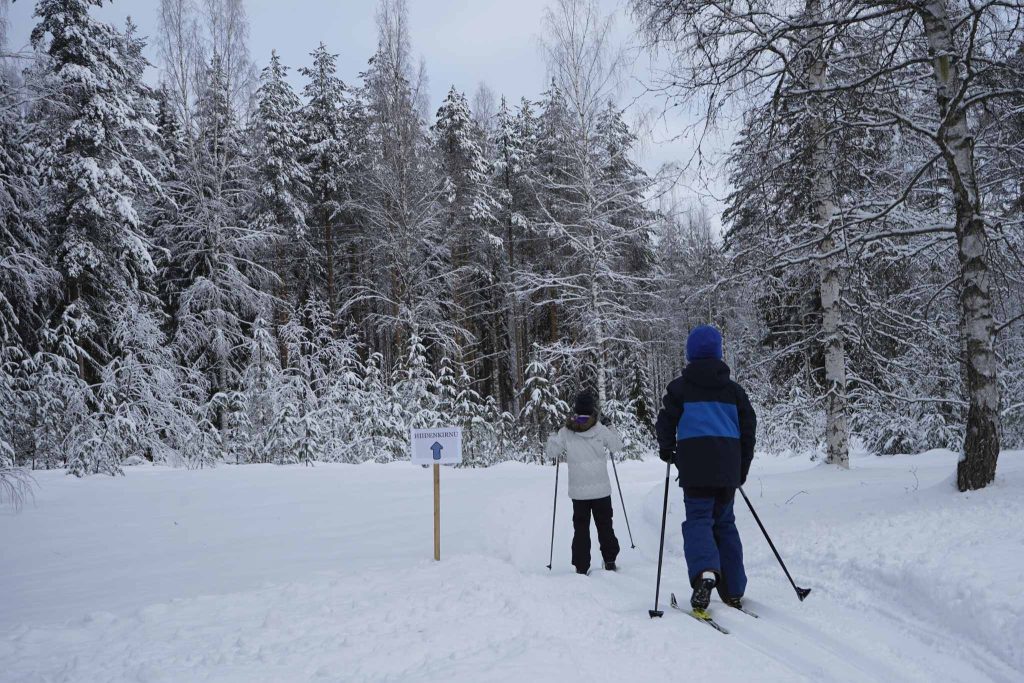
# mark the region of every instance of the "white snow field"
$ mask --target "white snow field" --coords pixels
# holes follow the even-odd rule
[[[547,570],[554,468],[520,464],[443,471],[442,562],[432,561],[431,472],[409,464],[223,467],[200,471],[132,467],[126,477],[77,479],[55,472],[37,474],[40,490],[22,512],[0,511],[0,681],[345,681],[559,681],[1024,681],[1024,452],[1003,453],[996,484],[980,492],[959,495],[952,486],[955,454],[936,452],[907,457],[858,457],[846,473],[799,459],[758,458],[746,488],[798,583],[814,590],[805,603],[799,603],[741,499],[736,502],[750,579],[748,602],[763,618],[756,620],[712,602],[712,610],[732,633],[724,636],[667,606],[670,591],[688,597],[681,552],[681,491],[672,483],[663,590],[664,619],[651,620],[664,475],[660,460],[618,465],[637,548],[631,549],[616,495],[616,529],[623,546],[620,572],[576,576],[569,565],[570,507],[561,478],[554,570]]]

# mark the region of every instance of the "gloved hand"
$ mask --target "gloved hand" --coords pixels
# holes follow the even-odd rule
[[[666,463],[670,463],[674,461],[675,452],[670,449],[659,449],[659,457],[662,461]]]

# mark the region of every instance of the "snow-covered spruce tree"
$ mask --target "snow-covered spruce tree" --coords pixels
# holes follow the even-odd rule
[[[434,428],[440,426],[441,415],[438,411],[438,391],[437,380],[430,366],[426,349],[417,329],[412,327],[404,360],[396,367],[393,383],[395,393],[403,412],[406,436],[411,428]]]
[[[317,253],[321,260],[325,281],[324,297],[332,314],[336,309],[337,277],[336,258],[343,227],[344,211],[351,192],[349,171],[350,151],[344,127],[348,96],[346,86],[336,74],[337,55],[330,53],[324,44],[320,44],[312,53],[313,65],[298,70],[308,80],[302,92],[306,101],[301,118],[302,158],[309,181],[309,207],[306,214],[306,222],[312,232],[311,241],[318,245]]]
[[[141,193],[157,188],[157,181],[138,158],[152,149],[152,94],[140,83],[144,64],[139,41],[91,18],[89,8],[102,5],[101,0],[42,0],[35,9],[39,21],[32,33],[33,47],[46,54],[43,77],[49,100],[42,114],[40,142],[49,171],[44,193],[44,213],[52,235],[49,250],[63,287],[50,319],[76,321],[67,327],[74,332],[79,376],[91,385],[89,424],[81,425],[69,465],[70,473],[118,472],[129,439],[120,440],[130,428],[118,403],[122,391],[104,379],[104,371],[125,352],[117,344],[136,335],[116,334],[116,324],[127,311],[137,312],[141,338],[145,336],[156,301],[151,294],[154,270],[136,207]],[[159,433],[146,433],[146,443],[134,442],[133,452],[158,447]]]
[[[287,430],[294,440],[287,446],[294,454],[295,461],[311,464],[313,460],[325,458],[333,430],[348,428],[338,422],[338,410],[329,404],[332,383],[336,381],[336,374],[351,374],[352,347],[349,341],[336,339],[333,330],[333,321],[325,303],[312,297],[298,310],[294,311],[291,319],[281,330],[280,335],[289,359],[289,366],[285,373],[289,387],[287,400],[295,405],[288,416],[295,424]],[[352,400],[341,397],[344,402]]]
[[[157,269],[157,287],[165,311],[175,311],[178,306],[178,295],[184,275],[176,269],[179,264],[174,260],[174,251],[177,245],[177,226],[180,220],[178,202],[185,198],[183,182],[188,164],[188,139],[173,105],[168,88],[164,86],[157,90],[156,132],[160,153],[156,166],[153,170],[162,190],[158,196],[149,198],[146,221],[153,246],[153,259]],[[168,316],[167,332],[173,337],[175,330],[174,316]]]
[[[454,362],[446,357],[441,360],[436,382],[438,389],[438,404],[437,408],[439,424],[459,426],[463,431],[463,464],[470,466],[486,465],[492,462],[498,447],[497,438],[500,416],[496,413],[489,416],[485,399],[473,388],[471,379],[463,362]]]
[[[568,212],[563,207],[572,178],[569,168],[572,156],[569,149],[570,123],[564,96],[558,85],[552,82],[540,100],[533,144],[534,148],[533,161],[529,168],[529,193],[534,200],[528,224],[531,229],[527,242],[530,248],[524,255],[526,261],[516,272],[519,291],[529,299],[532,313],[533,340],[543,340],[554,348],[561,337],[560,324],[561,310],[555,285],[549,282],[571,258],[571,253],[562,233],[550,229],[548,223],[552,220],[569,220]]]
[[[516,274],[523,263],[525,242],[529,226],[530,188],[527,174],[533,163],[533,117],[529,102],[524,99],[518,111],[514,115],[502,96],[496,118],[491,143],[494,155],[491,184],[495,203],[492,233],[501,245],[496,255],[495,292],[500,299],[495,302],[501,307],[501,344],[494,350],[499,356],[494,360],[502,370],[501,395],[510,397],[503,405],[517,416],[521,408],[520,399],[524,379],[527,324],[525,307],[517,289]]]
[[[368,461],[387,462],[405,457],[408,452],[409,435],[400,398],[383,371],[383,356],[378,353],[371,353],[364,366],[363,385],[363,396],[358,406],[356,423],[359,431],[352,443],[352,460],[358,462]]]
[[[282,65],[277,52],[273,50],[269,65],[262,71],[261,84],[256,94],[257,102],[254,147],[256,182],[251,222],[257,232],[274,236],[273,259],[278,278],[275,322],[279,325],[285,324],[289,304],[301,307],[310,294],[315,282],[321,279],[320,263],[307,230],[306,217],[309,179],[299,157],[303,142],[296,117],[301,103],[287,82],[287,67]]]
[[[361,421],[364,402],[369,400],[364,389],[364,374],[361,370],[359,359],[355,352],[356,347],[355,340],[347,338],[339,342],[346,349],[345,358],[334,373],[323,403],[322,417],[325,431],[325,448],[324,459],[333,462],[355,462],[359,458],[353,449],[364,432]]]
[[[651,382],[647,355],[640,350],[634,349],[625,351],[626,359],[620,363],[620,367],[625,367],[627,371],[624,383],[624,401],[627,410],[633,417],[641,429],[646,432],[648,438],[653,437],[656,414],[653,392],[656,391]]]
[[[55,468],[68,465],[70,446],[77,437],[85,438],[92,423],[92,394],[79,372],[78,353],[75,327],[80,321],[69,308],[58,323],[45,326],[40,332],[40,349],[22,366],[26,368],[24,375],[27,389],[23,395],[30,400],[25,407],[31,416],[31,438],[27,449],[30,453],[32,467]]]
[[[529,426],[524,429],[530,433],[526,447],[536,461],[542,461],[542,448],[549,434],[560,426],[569,411],[569,405],[561,399],[558,387],[553,380],[553,371],[550,363],[543,358],[541,347],[534,345],[532,356],[526,370],[526,379],[524,387],[523,409],[520,418],[521,422]]]
[[[274,445],[270,437],[270,431],[282,407],[280,391],[283,383],[277,343],[265,318],[258,316],[252,326],[251,338],[248,344],[248,356],[239,391],[239,415],[233,418],[236,428],[232,430],[225,446],[234,455],[233,462],[254,462],[267,463],[275,460]]]
[[[301,405],[304,398],[305,388],[300,377],[292,372],[282,376],[278,386],[277,397],[278,408],[273,415],[271,423],[266,433],[266,444],[269,461],[275,464],[294,464],[299,462],[302,454],[300,452],[305,441],[305,432],[306,422],[301,412]],[[311,464],[310,460],[305,460],[306,464]]]
[[[105,408],[112,410],[112,414],[102,416],[106,429],[115,429],[116,439],[105,440],[104,448],[115,454],[118,462],[132,458],[172,464],[179,462],[180,451],[196,434],[188,397],[180,394],[181,370],[177,365],[155,315],[134,307],[123,310],[112,330],[112,340],[120,353],[102,368],[99,382],[95,388]],[[93,456],[85,449],[82,454],[87,460]],[[87,473],[90,469],[89,464],[80,464]],[[92,467],[94,471],[104,466],[98,463]]]
[[[459,392],[459,377],[456,373],[458,369],[455,362],[446,356],[441,359],[436,375],[438,410],[439,418],[446,424],[458,424],[458,417],[457,399]]]
[[[452,296],[459,326],[467,330],[477,342],[466,349],[466,363],[476,367],[477,374],[488,377],[492,394],[500,391],[500,383],[496,381],[498,366],[493,359],[498,350],[493,348],[498,333],[495,316],[488,314],[497,305],[494,276],[500,242],[492,238],[495,204],[490,186],[490,166],[484,152],[485,136],[473,118],[464,95],[452,87],[438,111],[433,129],[434,142],[439,160],[439,176],[443,188],[440,198],[443,209],[444,234],[449,242],[448,251],[452,276]],[[483,356],[483,362],[475,361],[478,356]]]
[[[358,340],[349,333],[335,333],[334,319],[325,301],[311,300],[307,305],[306,319],[311,330],[312,354],[310,365],[310,387],[316,398],[317,409],[308,416],[315,424],[320,458],[330,461],[352,462],[351,448],[361,432],[358,424],[360,404],[365,399]]]

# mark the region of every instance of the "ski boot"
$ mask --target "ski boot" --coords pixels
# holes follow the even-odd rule
[[[708,571],[702,574],[695,584],[691,598],[690,603],[693,610],[703,612],[709,607],[711,593],[716,584],[715,573]]]
[[[616,563],[613,561],[609,562],[604,562],[604,568],[605,570],[614,572],[617,571]]]
[[[723,603],[730,607],[742,610],[743,608],[742,601],[742,597],[730,597],[726,598],[723,598]]]

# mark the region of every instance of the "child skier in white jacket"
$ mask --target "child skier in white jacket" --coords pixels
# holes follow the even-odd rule
[[[574,535],[572,543],[572,562],[578,574],[589,574],[591,560],[590,520],[592,514],[597,530],[599,543],[605,569],[613,571],[620,548],[612,526],[611,488],[607,468],[608,453],[617,453],[623,449],[622,439],[616,431],[598,422],[598,412],[595,399],[591,393],[583,392],[577,396],[574,406],[574,414],[560,430],[549,438],[546,447],[547,455],[552,458],[564,458],[568,465],[569,495],[573,502],[573,517]]]

